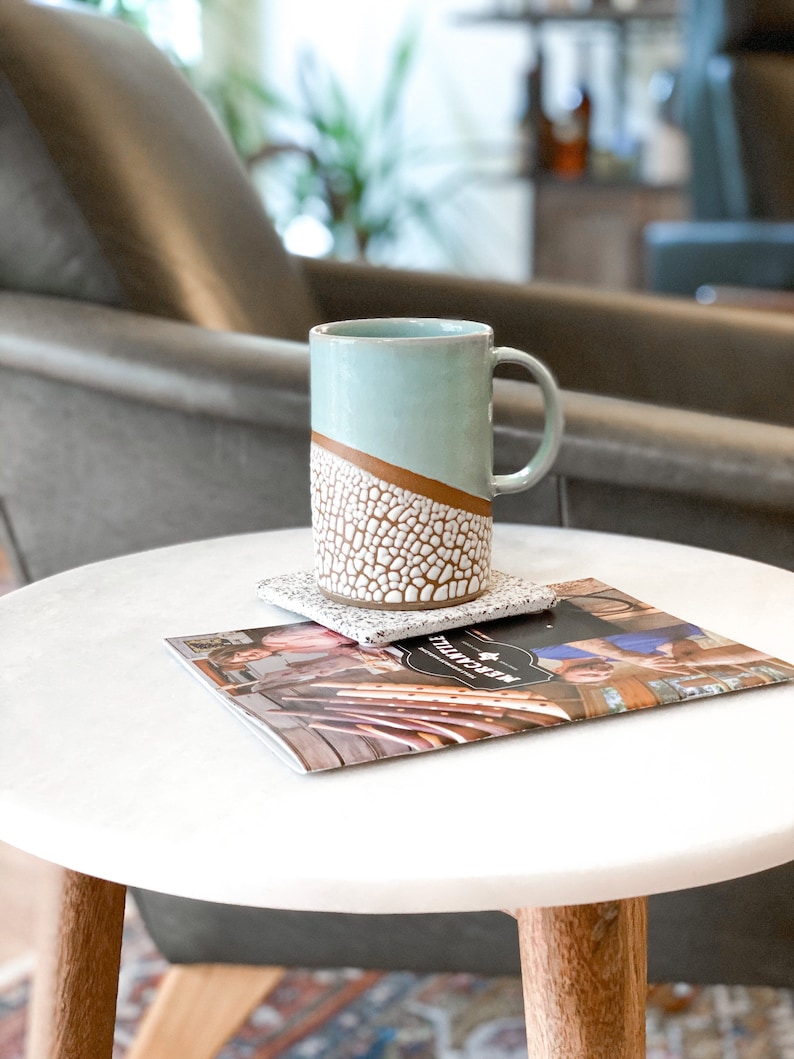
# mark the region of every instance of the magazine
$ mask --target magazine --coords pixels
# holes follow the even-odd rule
[[[382,648],[365,647],[312,621],[166,639],[167,647],[285,762],[300,772],[313,772],[536,730],[559,724],[723,694],[794,679],[794,665],[673,616],[592,578],[552,585],[559,601],[553,610],[402,640]]]

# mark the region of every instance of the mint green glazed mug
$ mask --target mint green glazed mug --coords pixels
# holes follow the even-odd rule
[[[453,606],[475,598],[487,589],[490,570],[493,496],[528,489],[548,472],[558,452],[564,426],[559,392],[550,370],[531,354],[506,347],[496,347],[490,326],[472,321],[412,318],[387,318],[327,323],[311,329],[311,499],[316,581],[321,593],[344,604],[383,609],[412,610]],[[500,363],[522,364],[541,389],[546,417],[539,449],[521,470],[507,475],[493,474],[493,369]]]

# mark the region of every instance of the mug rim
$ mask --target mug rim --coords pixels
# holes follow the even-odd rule
[[[471,320],[454,318],[409,316],[403,317],[393,316],[387,317],[361,318],[328,322],[313,326],[310,331],[310,336],[336,338],[351,341],[357,340],[380,343],[407,342],[426,342],[440,339],[450,341],[470,339],[476,337],[493,336],[493,328],[488,324]],[[364,328],[368,325],[398,325],[436,325],[436,331],[408,335],[367,333],[363,330],[359,333],[346,333],[344,329],[359,327]],[[447,330],[441,325],[447,325]]]

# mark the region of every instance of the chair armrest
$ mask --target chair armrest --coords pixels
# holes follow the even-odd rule
[[[74,565],[135,550],[205,537],[308,523],[309,366],[307,345],[207,330],[188,324],[60,299],[0,293],[0,520],[24,578],[39,578]],[[752,529],[735,546],[739,553],[786,562],[794,500],[794,429],[597,395],[563,391],[567,427],[553,476],[539,488],[513,498],[497,497],[495,516],[513,521],[548,521],[548,498],[558,481],[566,484],[572,523],[721,546],[733,512],[752,519]],[[508,471],[520,466],[539,439],[543,407],[537,387],[524,381],[496,380],[494,406],[497,457]],[[697,514],[684,527],[676,512],[697,503]],[[651,495],[663,506],[663,520],[647,506]]]
[[[294,431],[307,441],[310,427],[308,349],[305,344],[234,333],[210,331],[195,325],[67,300],[16,294],[0,294],[0,371],[43,378],[180,413],[252,425],[264,431]],[[554,474],[622,485],[655,488],[794,510],[794,432],[792,428],[563,389],[566,430]],[[537,387],[522,381],[496,379],[494,390],[495,437],[499,459],[516,465],[540,438],[543,404]]]
[[[790,379],[794,368],[794,319],[739,309],[700,306],[693,301],[638,293],[617,293],[553,283],[515,284],[386,269],[322,260],[301,259],[301,266],[325,320],[375,316],[411,315],[466,318],[486,322],[494,328],[496,343],[524,348],[545,360],[565,389],[790,425],[794,424],[794,402],[782,379]]]
[[[710,284],[700,286],[696,293],[697,300],[704,305],[712,304],[748,308],[763,311],[768,311],[794,313],[794,290],[781,290],[756,287]]]
[[[565,433],[553,472],[567,478],[645,490],[664,491],[754,508],[794,513],[794,428],[563,390]],[[494,404],[496,450],[507,471],[521,465],[540,440],[542,429],[542,400],[538,388],[509,380],[496,380]]]
[[[306,344],[233,333],[210,331],[194,325],[72,301],[15,294],[0,295],[0,368],[47,378],[186,413],[248,423],[266,429],[309,431],[309,358]],[[564,390],[565,435],[554,473],[591,480],[672,490],[794,510],[794,428],[573,391]],[[500,378],[495,383],[494,406],[497,446],[509,461],[521,456],[541,436],[542,404],[537,386]]]
[[[0,534],[20,581],[35,580],[74,566],[135,551],[202,538],[308,524],[309,518],[309,354],[304,344],[206,330],[190,324],[62,299],[0,293]]]
[[[563,390],[562,397],[567,426],[552,478],[526,493],[496,497],[493,514],[500,521],[540,523],[556,521],[568,526],[668,540],[725,551],[794,570],[794,428],[786,427]],[[505,380],[497,382],[495,402],[496,450],[500,472],[516,470],[539,443],[542,417],[540,396],[533,386]]]
[[[304,343],[207,329],[188,323],[83,302],[25,294],[0,292],[0,366],[192,414],[203,414],[270,427],[309,428],[309,350]]]

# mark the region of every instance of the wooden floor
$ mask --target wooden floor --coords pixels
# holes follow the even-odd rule
[[[0,843],[0,965],[32,955],[36,928],[36,912],[39,896],[46,874],[51,869],[48,864],[4,844]],[[0,595],[10,591],[14,586],[12,573],[5,554],[0,549]]]

